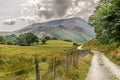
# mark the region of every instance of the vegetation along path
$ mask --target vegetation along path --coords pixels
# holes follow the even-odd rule
[[[97,51],[91,51],[95,54],[94,55],[92,59],[91,66],[88,73],[86,80],[120,80],[120,68],[115,64],[108,59],[104,54]]]

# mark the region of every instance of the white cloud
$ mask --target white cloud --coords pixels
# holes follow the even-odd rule
[[[94,0],[95,3],[98,3],[100,1],[98,0]]]
[[[38,17],[32,16],[22,16],[18,18],[20,21],[27,21],[28,23],[32,23],[36,22],[37,18]]]
[[[16,19],[8,19],[3,21],[2,20],[2,24],[7,25],[14,25],[16,23]]]
[[[78,6],[81,8],[85,8],[86,6],[85,7],[85,2],[83,1],[79,2],[78,1]]]

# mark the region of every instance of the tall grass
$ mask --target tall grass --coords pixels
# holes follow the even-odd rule
[[[50,40],[52,41],[48,41],[46,45],[35,44],[31,46],[25,46],[9,45],[0,45],[0,80],[2,79],[3,80],[27,80],[25,79],[31,80],[35,80],[35,76],[34,63],[34,55],[38,55],[40,66],[41,75],[43,75],[47,70],[48,72],[48,61],[54,56],[60,56],[62,54],[66,53],[66,51],[70,49],[73,45],[72,44],[74,43],[70,42],[60,41]],[[9,73],[9,72],[13,72],[14,73]],[[14,72],[15,71],[17,72]]]
[[[70,49],[73,47],[73,43],[72,42],[68,42],[56,40],[49,40],[51,41],[47,41],[46,45],[36,44],[31,45],[33,46],[19,46],[15,45],[9,46],[11,45],[0,45],[0,80],[35,80],[35,72],[34,59],[34,55],[37,55],[39,60],[40,72],[41,80],[52,80],[52,70],[54,57],[56,57],[57,61],[56,62],[56,80],[85,80],[86,76],[87,76],[88,70],[90,66],[90,63],[92,56],[91,54],[88,55],[79,60],[77,65],[74,68],[70,66],[71,62],[72,56],[74,53],[77,53],[77,50],[73,49]],[[70,56],[69,61],[69,65],[67,77],[65,75],[65,71],[64,66],[65,68],[65,63],[66,53],[69,53]]]

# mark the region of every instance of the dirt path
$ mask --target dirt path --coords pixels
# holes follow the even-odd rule
[[[113,63],[106,57],[105,56],[104,54],[97,51],[91,51],[95,54],[94,55],[92,59],[91,66],[89,70],[89,72],[87,76],[86,80],[120,80],[120,68],[116,65]]]
[[[78,50],[82,50],[82,44],[81,46],[77,47]]]

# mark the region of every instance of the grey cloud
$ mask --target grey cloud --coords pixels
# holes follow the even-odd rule
[[[7,25],[14,25],[16,23],[16,19],[8,19],[3,21],[2,20],[2,24]]]
[[[48,19],[54,16],[54,13],[52,11],[46,10],[41,11],[39,12],[39,16],[43,16],[42,15],[47,19]]]
[[[81,1],[82,2],[86,0],[74,0],[75,7],[76,6],[79,4],[77,3]]]
[[[69,8],[72,7],[72,0],[54,0],[53,9],[58,16],[60,17],[64,16]]]
[[[59,18],[63,17],[64,18],[73,16],[74,17],[81,17],[87,20],[90,14],[92,14],[93,11],[99,0],[29,0],[24,4],[22,12],[23,16],[28,15],[25,17],[29,16],[34,17],[32,16],[36,16],[40,19],[37,19],[41,21],[47,20]]]

